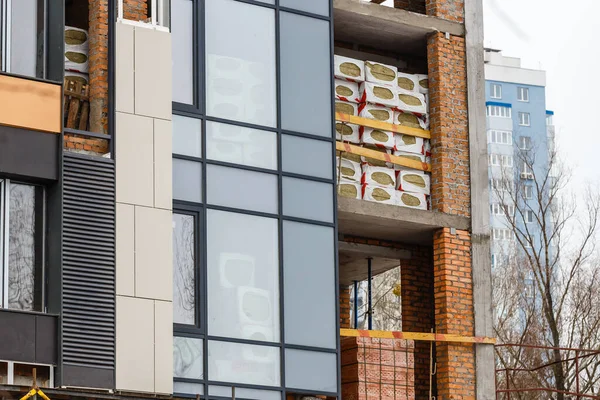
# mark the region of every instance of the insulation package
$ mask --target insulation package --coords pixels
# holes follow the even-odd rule
[[[354,82],[363,82],[365,79],[365,63],[364,61],[342,56],[334,55],[334,75],[336,78],[348,80]]]
[[[336,140],[350,143],[359,144],[360,142],[360,128],[358,125],[339,122],[336,122]]]
[[[424,153],[426,156],[427,157],[431,157],[431,144],[430,140],[424,140]]]
[[[414,76],[416,76],[418,83],[418,89],[419,93],[423,94],[427,94],[429,90],[428,81],[428,75],[422,74],[418,74]]]
[[[338,155],[336,158],[336,169],[337,171],[336,178],[337,181],[338,177],[342,180],[352,181],[358,183],[361,181],[362,175],[362,169],[360,163],[353,161],[347,159],[342,157],[340,162],[340,158]]]
[[[336,99],[335,102],[335,112],[356,116],[358,116],[359,105],[356,103],[348,102]]]
[[[351,161],[356,162],[360,164],[363,162],[361,156],[356,154],[345,152],[341,152],[341,155],[343,159],[346,159]],[[361,173],[362,175],[362,170]]]
[[[359,85],[360,101],[362,103],[368,103],[391,108],[397,108],[399,105],[398,97],[396,94],[397,89],[392,86],[369,82],[364,82]]]
[[[396,156],[405,158],[422,163],[426,163],[428,161],[425,155],[405,152],[406,151],[395,151],[393,154]],[[424,172],[419,170],[414,170],[406,167],[394,164],[393,166],[396,171],[407,170],[418,172]]]
[[[369,61],[365,61],[365,79],[369,82],[387,85],[397,88],[397,67],[375,62]]]
[[[420,114],[426,114],[427,108],[424,95],[420,93],[407,91],[403,89],[397,89],[397,95],[399,102],[398,106],[396,108],[397,110],[402,111]]]
[[[371,119],[389,123],[393,123],[394,112],[392,109],[367,103],[365,103],[360,105],[359,110],[359,116]]]
[[[88,32],[85,30],[73,27],[65,26],[65,37],[64,39],[65,43],[64,54],[65,70],[74,72],[85,73],[89,72],[88,60],[89,56],[89,49]]]
[[[429,127],[427,122],[427,118],[418,116],[412,113],[408,112],[398,111],[394,111],[394,117],[393,124],[401,125],[414,128],[427,130]]]
[[[396,192],[393,188],[389,187],[385,187],[373,186],[366,184],[362,186],[362,199],[364,200],[393,205],[397,205]]]
[[[378,147],[389,149],[394,149],[396,144],[393,132],[385,131],[373,128],[365,127],[360,127],[361,139],[361,143],[366,144],[374,145]]]
[[[346,180],[347,179],[341,179],[339,183],[338,182],[337,192],[339,196],[344,197],[358,199],[362,199],[362,187],[360,183]]]
[[[361,162],[368,164],[372,166],[382,167],[393,168],[393,164],[385,161],[369,157],[364,156],[360,156]],[[386,154],[391,154],[392,152],[391,150],[382,148],[377,146],[368,144],[364,144],[363,147],[372,150],[380,152]]]
[[[359,103],[361,96],[359,90],[359,85],[358,83],[340,79],[335,79],[335,95],[337,99],[347,102]]]
[[[362,169],[362,176],[361,183],[369,185],[374,186],[386,187],[395,188],[396,178],[396,173],[392,168],[372,166],[367,164],[363,164]]]
[[[404,169],[399,170],[397,176],[397,180],[396,189],[401,190],[407,192],[424,194],[429,195],[430,193],[430,176],[422,171],[408,169]]]
[[[408,91],[419,92],[418,84],[418,79],[416,75],[399,72],[397,74],[397,87]]]
[[[424,139],[417,137],[408,135],[400,134],[395,134],[395,150],[410,153],[414,153],[420,155],[424,154]]]
[[[64,76],[65,80],[77,82],[84,84],[88,84],[89,82],[89,74],[80,73],[76,72],[65,71]]]
[[[413,208],[417,209],[426,210],[428,209],[427,198],[425,194],[413,193],[409,193],[399,190],[395,192],[396,196],[397,205],[405,207]]]

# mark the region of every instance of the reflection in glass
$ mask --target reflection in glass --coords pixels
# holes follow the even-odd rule
[[[284,177],[282,181],[283,199],[283,214],[289,216],[333,223],[333,188],[332,184],[287,177]]]
[[[188,104],[194,104],[193,96],[194,92],[193,65],[193,1],[189,0],[171,0],[172,18],[171,30],[172,40],[172,53],[173,66],[172,70],[173,80],[173,101]],[[168,0],[166,4],[168,8]]]
[[[202,200],[202,164],[198,162],[179,159],[173,159],[172,169],[173,173],[173,199],[182,200],[200,203]]]
[[[173,341],[173,377],[178,378],[203,379],[203,340],[185,337],[174,336]]]
[[[9,231],[8,278],[8,308],[30,311],[34,310],[35,270],[35,186],[19,184],[9,184]]]
[[[209,210],[207,219],[208,255],[207,273],[208,277],[208,327],[210,335],[271,342],[279,342],[279,315],[278,228],[276,219],[260,217],[220,211]]]
[[[285,349],[285,379],[286,387],[298,389],[332,392],[337,392],[337,366],[335,353],[324,353],[292,349]]]
[[[332,178],[332,146],[331,142],[310,139],[287,135],[282,135],[282,167],[283,171],[330,179]]]
[[[195,239],[195,221],[193,216],[173,213],[173,264],[174,268],[173,281],[174,285],[173,298],[173,319],[174,323],[195,325],[195,248],[196,244]]]
[[[208,346],[208,359],[209,363],[208,374],[209,380],[213,381],[228,382],[269,386],[280,386],[280,350],[276,347],[272,347],[214,341],[209,341]]]
[[[15,0],[8,4],[11,4],[11,43],[9,44],[10,50],[10,73],[42,78],[43,77],[44,35],[44,29],[43,18],[39,18],[40,15],[44,15],[44,2],[41,0]]]
[[[202,133],[201,120],[199,119],[186,117],[178,115],[172,115],[173,133],[173,147],[172,152],[175,154],[186,155],[200,158],[202,155]]]
[[[196,394],[203,395],[204,393],[204,385],[202,384],[187,382],[182,382],[174,381],[173,384],[173,393],[191,394],[196,395]]]

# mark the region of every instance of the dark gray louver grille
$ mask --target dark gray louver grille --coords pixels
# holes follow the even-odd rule
[[[62,360],[65,363],[100,368],[114,368],[115,362],[115,170],[113,160],[96,157],[88,157],[65,153],[63,168],[63,248]]]

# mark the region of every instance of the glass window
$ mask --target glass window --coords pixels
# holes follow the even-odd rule
[[[296,389],[313,390],[327,392],[337,392],[337,358],[336,354],[292,349],[285,349],[285,379],[286,387]]]
[[[10,11],[6,17],[10,24],[10,42],[5,44],[8,46],[7,58],[3,62],[10,67],[6,69],[11,73],[42,78],[43,76],[43,56],[44,52],[43,45],[44,38],[43,31],[44,27],[43,18],[37,18],[44,15],[44,0],[15,0],[10,3]],[[71,50],[67,47],[65,50],[65,56],[68,60],[73,57],[79,61],[87,62],[87,56]],[[67,69],[77,68],[77,66],[71,66],[66,65]],[[83,56],[86,60],[79,60]],[[0,37],[0,41],[6,40]]]
[[[179,159],[173,159],[173,163],[172,167],[173,173],[173,197],[174,199],[200,203],[202,202],[202,163]]]
[[[529,210],[526,210],[525,217],[525,222],[528,223],[533,223],[534,221],[534,215],[533,211]]]
[[[207,121],[207,158],[209,159],[269,169],[277,169],[277,137],[275,132],[266,131],[233,125]]]
[[[203,366],[203,340],[194,338],[174,336],[173,341],[173,376],[176,378],[203,379],[204,375]]]
[[[200,119],[186,117],[177,115],[172,116],[173,133],[172,146],[173,146],[172,153],[177,154],[191,156],[200,158],[202,155],[202,128]]]
[[[212,204],[242,209],[271,213],[276,214],[278,210],[278,192],[277,175],[273,174],[263,173],[213,165],[209,165],[207,171],[207,202]]]
[[[531,150],[531,137],[526,136],[522,136],[521,138],[520,136],[520,149],[523,150]]]
[[[263,390],[258,389],[240,388],[236,388],[236,397],[245,399],[260,400],[281,400],[282,396],[280,392]]]
[[[335,299],[335,282],[334,233],[333,228],[288,221],[283,221],[284,289],[285,343],[303,345],[330,348],[336,348]],[[318,327],[318,329],[306,329],[306,327]]]
[[[276,219],[213,210],[209,210],[207,223],[208,257],[207,271],[208,277],[208,327],[210,335],[261,341],[279,342],[279,271],[278,224]]]
[[[173,265],[174,269],[173,278],[173,323],[194,325],[196,320],[195,318],[196,304],[196,273],[195,264],[197,243],[196,240],[196,225],[194,216],[173,212]]]
[[[300,174],[330,179],[332,178],[332,160],[333,156],[332,143],[318,140],[302,138],[288,135],[282,135],[282,171]]]
[[[171,0],[171,10],[172,64],[172,78],[173,101],[188,104],[194,104],[194,82],[200,80],[194,80],[194,73],[193,50],[194,43],[193,14],[193,0]]]
[[[212,381],[229,382],[244,384],[250,384],[268,386],[278,386],[281,384],[280,373],[280,351],[278,347],[273,347],[215,341],[209,341],[208,346],[208,379]]]
[[[173,384],[173,393],[191,394],[195,394],[204,395],[204,385],[202,384],[187,382],[183,382],[175,381]]]
[[[331,61],[330,36],[329,22],[299,15],[281,12],[280,21],[281,108],[282,128],[289,130],[331,138],[333,134],[331,106]],[[303,0],[294,2],[298,4]]]
[[[283,177],[282,183],[283,199],[283,214],[289,216],[300,218],[310,219],[333,223],[333,188],[332,184],[325,183],[287,177]]]
[[[280,7],[286,7],[325,16],[329,16],[329,0],[280,0]]]
[[[530,126],[530,115],[529,113],[519,112],[519,125],[524,126]]]
[[[500,144],[512,145],[512,132],[508,131],[489,130],[489,143]]]
[[[532,199],[533,197],[533,187],[530,185],[525,185],[524,188],[524,195],[525,199]]]
[[[518,99],[519,101],[528,102],[529,100],[529,89],[524,87],[518,87]]]
[[[504,118],[511,118],[511,109],[510,107],[500,106],[496,106],[488,105],[487,108],[487,116],[499,117]]]
[[[275,15],[272,9],[230,0],[211,0],[206,3],[206,78],[207,114],[216,117],[271,127],[275,127],[277,110],[276,104],[275,39]]]
[[[502,97],[502,86],[499,84],[493,84],[492,82],[491,87],[491,96],[489,97],[496,99],[501,99]]]

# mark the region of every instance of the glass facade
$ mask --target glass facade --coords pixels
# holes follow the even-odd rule
[[[236,399],[284,399],[287,394],[323,394],[339,398],[336,261],[332,61],[331,0],[294,1],[290,0],[172,0],[173,80],[173,146],[174,352],[174,391],[177,395],[230,398],[234,387]]]

